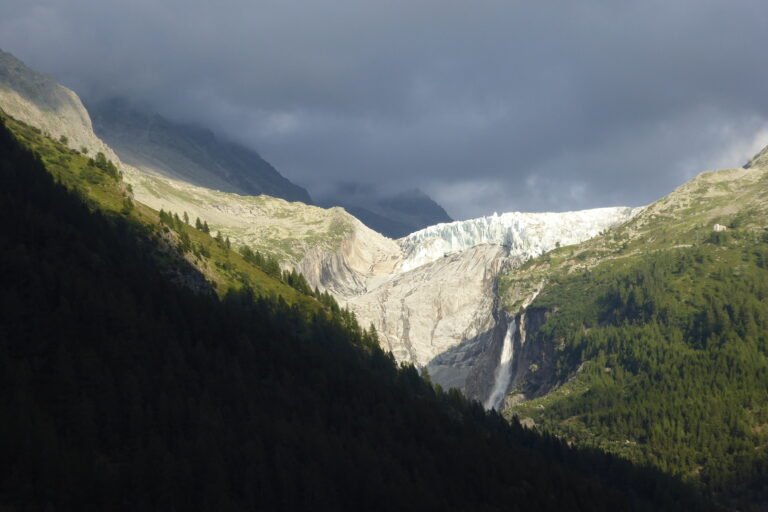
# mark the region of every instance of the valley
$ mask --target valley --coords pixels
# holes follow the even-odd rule
[[[411,377],[427,400],[419,406],[439,409],[452,400],[457,404],[447,415],[501,417],[524,435],[555,435],[567,445],[597,449],[664,473],[728,507],[768,503],[768,209],[768,149],[761,150],[744,168],[705,172],[645,207],[608,207],[557,213],[506,212],[473,219],[436,223],[393,239],[374,230],[344,208],[314,206],[307,191],[284,178],[255,152],[229,146],[207,132],[187,131],[165,120],[102,105],[96,135],[89,112],[74,92],[29,69],[7,53],[0,53],[0,103],[4,125],[60,185],[82,194],[91,209],[123,220],[153,244],[152,261],[171,281],[205,297],[244,293],[280,304],[267,306],[318,337],[342,330],[371,360],[372,371],[385,372],[405,390]],[[249,305],[228,313],[245,323]],[[345,395],[364,416],[365,399]],[[332,356],[314,354],[321,365],[333,366]],[[276,269],[255,263],[256,255],[280,266]],[[359,357],[336,347],[349,362]],[[435,215],[449,217],[435,202]]]

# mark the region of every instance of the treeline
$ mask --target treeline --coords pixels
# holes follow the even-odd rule
[[[0,508],[7,510],[438,510],[706,510],[708,506],[675,480],[602,453],[577,450],[554,438],[538,435],[466,401],[459,393],[435,390],[411,367],[400,368],[367,331],[350,329],[344,315],[321,310],[311,314],[278,298],[255,297],[248,289],[224,295],[194,293],[174,283],[158,268],[153,239],[124,218],[91,211],[76,193],[54,182],[41,164],[0,126],[0,215],[6,220],[0,234],[0,461]]]

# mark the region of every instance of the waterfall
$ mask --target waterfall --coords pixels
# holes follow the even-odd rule
[[[511,379],[511,375],[514,352],[514,335],[517,325],[516,318],[513,318],[508,326],[504,339],[501,354],[499,366],[495,369],[494,384],[492,390],[484,405],[486,409],[499,409],[502,404],[504,398]]]
[[[500,410],[512,379],[512,371],[514,360],[514,335],[517,328],[517,317],[514,316],[507,329],[503,343],[499,365],[496,370],[494,376],[494,384],[490,394],[484,405],[487,410],[493,409]],[[538,295],[541,289],[541,285],[522,305],[519,317],[520,327],[520,347],[524,347],[526,340],[526,329],[525,325],[526,315],[526,309]]]

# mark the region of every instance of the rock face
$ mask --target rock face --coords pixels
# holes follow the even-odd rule
[[[364,295],[392,276],[400,260],[400,251],[396,242],[370,229],[358,220],[339,208],[333,208],[343,212],[349,219],[351,227],[337,245],[335,250],[329,251],[317,246],[310,249],[294,265],[307,279],[311,285],[330,292],[343,303],[348,299]],[[364,327],[368,325],[368,319],[362,318]]]
[[[406,272],[396,272],[381,284],[361,295],[342,298],[366,324],[370,321],[376,326],[385,347],[392,351],[397,360],[411,362],[417,365],[438,367],[447,364],[461,366],[464,358],[458,351],[438,362],[434,359],[469,340],[476,339],[493,328],[494,287],[495,277],[506,258],[506,251],[500,246],[481,245],[470,249],[464,253],[442,258]]]
[[[101,152],[109,159],[115,162],[120,161],[112,150],[94,134],[90,116],[77,95],[71,90],[59,84],[52,78],[32,70],[9,53],[0,50],[0,106],[7,114],[25,123],[38,128],[55,138],[66,137],[68,146],[77,149],[86,148],[91,155]]]
[[[524,359],[519,355],[522,351],[526,346],[527,336],[527,307],[535,299],[539,292],[538,288],[531,296],[525,299],[520,312],[508,324],[501,348],[499,363],[494,373],[494,378],[491,390],[485,402],[485,408],[501,410],[508,389],[521,372],[521,363],[525,363]],[[515,354],[519,354],[516,359]]]

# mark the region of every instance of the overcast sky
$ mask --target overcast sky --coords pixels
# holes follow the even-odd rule
[[[624,204],[641,205],[656,199],[701,170],[741,164],[768,141],[768,6],[764,0],[674,0],[453,1],[449,0],[323,1],[1,0],[0,5],[0,45],[38,70],[53,75],[85,97],[120,95],[139,100],[173,119],[198,122],[253,147],[289,178],[315,191],[325,183],[341,180],[369,182],[384,188],[422,188],[458,219],[511,210],[560,210]]]

